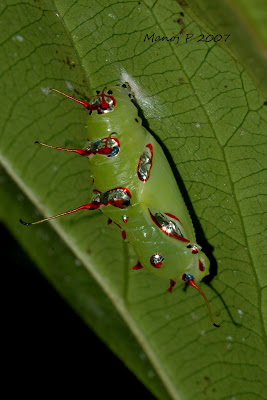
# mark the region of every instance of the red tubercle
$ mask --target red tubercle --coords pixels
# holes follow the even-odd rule
[[[126,223],[128,222],[128,218],[129,219],[127,215],[123,215],[122,218],[123,222]]]
[[[122,236],[123,240],[126,240],[127,234],[126,236],[126,231],[124,230],[122,230]]]
[[[174,286],[175,286],[176,282],[174,280],[170,279],[170,288],[169,286],[168,290],[171,294]]]
[[[190,244],[186,246],[188,247],[186,248],[191,249],[191,253],[193,254],[197,254],[199,251],[198,246],[195,244]]]
[[[159,262],[155,264],[154,263],[153,267],[158,269],[159,268],[163,267],[162,266],[162,262]]]
[[[182,280],[189,284],[190,285],[195,288],[203,295],[203,293],[200,288],[196,285],[194,278],[194,276],[188,273],[184,273],[182,276]]]
[[[174,215],[170,213],[165,213],[167,212],[163,213],[170,217],[176,220],[182,225],[181,220],[180,222],[179,218]]]
[[[110,136],[108,137],[104,137],[106,138],[101,139],[101,141],[105,141],[105,147],[98,149],[93,153],[92,151],[92,154],[108,155],[112,153],[113,149],[112,147],[108,147],[108,140],[111,139],[112,139],[117,143],[118,147],[120,147],[120,143],[119,140],[114,137]]]
[[[112,99],[114,108],[116,105],[116,101],[114,97],[114,96],[109,95],[104,93],[106,87],[105,87],[100,94],[96,94],[98,95],[94,97],[101,97],[102,101],[100,106],[96,105],[97,106],[93,106],[91,105],[90,111],[95,111],[93,110],[102,111],[101,109],[107,110],[110,106],[105,100],[105,97]]]
[[[148,147],[151,152],[151,163],[152,165],[153,152],[153,148],[152,143],[151,145],[150,143],[146,145],[147,149]]]
[[[152,266],[153,267],[157,269],[162,267],[163,261],[164,261],[164,257],[160,254],[156,253],[158,254],[153,254],[150,258],[150,263]]]
[[[168,232],[165,230],[163,228],[151,212],[149,209],[150,216],[152,220],[161,231],[165,234],[170,237],[172,237],[180,241],[188,243],[190,240],[183,237],[174,233]],[[174,217],[172,214],[170,214],[164,213],[167,215],[171,217],[171,218],[175,218]],[[177,219],[180,223],[180,221],[175,217],[176,221]]]
[[[107,226],[108,225],[112,224],[113,220],[112,222],[112,218],[109,217],[107,222]]]
[[[100,196],[93,201],[95,203],[98,205],[97,208],[101,207],[103,205],[105,206],[110,205],[123,209],[127,207],[130,203],[130,198],[132,197],[131,193],[128,188],[122,187],[118,187],[109,190],[105,192],[102,192],[96,189],[94,189],[93,193],[100,193]],[[128,195],[129,199],[109,199],[109,197],[112,193],[114,191],[119,191],[117,190],[122,190]],[[106,194],[103,197],[104,202],[102,201],[101,196],[102,193]]]
[[[204,271],[205,269],[205,268],[202,262],[201,261],[200,259],[199,262],[199,269],[200,271]]]
[[[143,181],[144,182],[148,180],[149,179],[152,166],[153,160],[153,147],[150,143],[145,146],[146,147],[150,150],[150,163],[148,171],[147,171],[145,176],[143,175],[142,177],[142,173],[140,171],[140,166],[142,161],[142,157],[144,153],[144,151],[142,154],[139,159],[138,165],[137,168],[137,173],[139,180]]]
[[[110,137],[105,137],[94,142],[91,142],[87,149],[83,150],[86,151],[86,156],[94,155],[98,154],[99,155],[110,156],[115,155],[119,152],[120,144],[119,140],[112,136],[108,136]],[[113,140],[116,144],[118,149],[115,153],[116,154],[111,154],[114,152],[114,148],[116,148],[116,146],[108,146],[109,140]],[[101,143],[105,143],[104,147],[101,147]]]
[[[138,270],[144,268],[140,262],[139,260],[136,265],[131,268],[133,270]]]
[[[116,103],[116,101],[114,97],[108,94],[103,93],[105,92],[106,86],[102,91],[102,92],[93,97],[100,97],[101,99],[101,103],[99,104],[94,104],[77,99],[60,91],[56,89],[51,89],[51,90],[63,95],[68,98],[80,104],[86,108],[89,112],[91,115],[92,111],[97,111],[101,114],[103,113],[110,108],[110,104],[106,102],[105,97],[111,99],[113,103],[112,107],[115,107]]]
[[[125,208],[123,207],[124,205],[124,200],[116,200],[112,201],[109,201],[108,205],[109,204],[116,207],[121,208]]]
[[[176,220],[182,225],[183,225],[179,218],[174,215],[170,213],[165,213],[166,215]],[[189,243],[190,241],[190,240],[183,237],[179,237],[182,239],[178,239],[184,242]]]
[[[131,193],[129,189],[125,187],[116,187],[116,189],[120,189],[124,191],[126,193],[127,193],[130,198],[132,198],[132,197]],[[115,189],[111,189],[110,191],[114,190]]]

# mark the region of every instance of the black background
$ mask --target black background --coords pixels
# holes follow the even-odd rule
[[[8,387],[9,398],[13,394],[39,399],[45,392],[47,396],[61,398],[65,397],[99,399],[109,396],[118,399],[134,399],[138,397],[143,399],[154,400],[153,396],[83,322],[57,293],[40,273],[2,224],[0,225],[1,245],[2,251],[1,262],[3,274],[2,285],[5,290],[4,312],[6,316],[1,324],[4,332],[2,365],[4,366],[5,383]]]

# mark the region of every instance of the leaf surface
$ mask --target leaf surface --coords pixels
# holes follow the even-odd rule
[[[169,158],[192,217],[198,241],[211,260],[213,278],[210,285],[200,284],[209,300],[217,322],[223,321],[223,327],[215,330],[210,324],[203,299],[191,288],[185,291],[178,284],[171,296],[167,291],[168,283],[143,270],[130,271],[136,261],[130,247],[122,242],[119,230],[114,226],[108,226],[100,212],[81,212],[52,222],[50,226],[25,227],[18,225],[18,210],[22,219],[35,220],[42,217],[19,203],[19,197],[12,195],[11,183],[2,182],[0,216],[28,250],[41,269],[73,306],[158,398],[193,399],[262,399],[266,390],[266,271],[265,265],[267,245],[264,241],[266,177],[266,105],[247,72],[220,43],[196,41],[200,34],[209,35],[175,1],[98,1],[43,1],[2,4],[0,21],[7,26],[2,35],[0,67],[1,85],[0,100],[2,104],[0,151],[1,162],[10,177],[43,215],[48,216],[76,207],[89,201],[91,194],[91,177],[87,161],[74,155],[34,146],[35,140],[63,147],[79,147],[84,145],[86,137],[86,112],[69,100],[47,91],[50,86],[82,98],[90,96],[94,90],[121,81],[130,81],[150,129],[159,137]],[[143,40],[154,33],[157,38],[179,36],[179,42]],[[74,260],[79,260],[85,268],[77,268]],[[72,276],[67,285],[63,276]]]

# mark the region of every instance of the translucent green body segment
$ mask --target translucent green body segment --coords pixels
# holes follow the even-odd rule
[[[133,96],[128,85],[124,84],[99,90],[88,103],[74,98],[56,90],[52,89],[81,104],[88,110],[88,141],[84,149],[67,149],[36,142],[41,145],[59,150],[74,152],[89,158],[91,172],[93,177],[93,196],[90,202],[74,209],[43,220],[32,223],[26,223],[21,220],[24,225],[31,225],[81,210],[93,210],[100,209],[107,218],[109,224],[113,222],[121,229],[123,239],[132,244],[137,257],[137,264],[131,268],[137,270],[145,267],[155,274],[170,281],[169,292],[171,292],[177,281],[184,281],[198,290],[202,295],[207,305],[212,323],[215,326],[206,297],[196,283],[209,273],[209,260],[196,243],[195,234],[191,219],[168,162],[159,144],[149,132],[143,127],[136,107],[133,102]]]
[[[126,187],[132,195],[129,207],[122,209],[108,205],[100,208],[104,214],[119,226],[123,223],[123,215],[127,215],[128,219],[126,224],[121,229],[125,232],[127,240],[133,245],[138,259],[142,266],[148,268],[159,276],[176,281],[182,279],[183,273],[187,272],[194,275],[195,281],[200,281],[208,272],[209,268],[207,257],[204,261],[205,265],[203,272],[199,268],[199,258],[197,254],[193,254],[191,250],[187,245],[196,241],[192,222],[167,160],[159,144],[142,125],[138,115],[137,109],[129,97],[129,91],[127,87],[117,86],[108,88],[116,100],[116,105],[112,111],[100,115],[95,113],[88,116],[88,138],[92,143],[105,136],[114,136],[120,144],[120,153],[114,157],[107,158],[100,155],[90,156],[90,167],[94,180],[94,189],[100,192],[105,192],[116,187]],[[170,214],[178,218],[183,229],[184,235],[187,241],[178,240],[165,234],[154,222],[150,214],[150,209]],[[142,172],[138,175],[138,165],[145,169],[145,162],[138,162],[144,152],[144,158],[153,156],[148,179],[143,179]],[[151,263],[152,255],[161,255],[164,259],[160,266]]]

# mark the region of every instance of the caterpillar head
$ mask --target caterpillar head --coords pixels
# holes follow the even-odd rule
[[[88,140],[93,141],[99,139],[99,132],[104,131],[108,133],[118,132],[121,122],[122,116],[125,116],[124,120],[130,117],[130,116],[138,122],[137,117],[137,109],[133,103],[134,97],[128,84],[124,83],[119,85],[106,87],[101,91],[96,91],[96,94],[91,97],[91,99],[87,102],[77,99],[62,92],[56,89],[50,89],[80,104],[88,110],[90,123],[88,125]]]
[[[129,100],[129,98],[132,102],[134,97],[131,91],[130,87],[128,83],[123,83],[125,84],[114,86],[106,87],[101,91],[97,90],[95,95],[92,96],[89,102],[82,101],[77,99],[62,92],[56,89],[51,89],[51,90],[61,94],[70,99],[84,106],[88,110],[90,115],[93,114],[105,114],[114,111],[118,102],[121,104],[125,102],[125,100]]]

